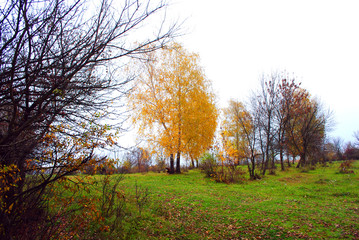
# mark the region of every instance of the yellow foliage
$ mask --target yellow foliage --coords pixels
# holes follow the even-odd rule
[[[232,158],[238,163],[242,159],[248,156],[248,138],[253,130],[252,121],[250,115],[246,110],[242,103],[234,100],[230,100],[228,108],[223,109],[223,113],[222,130],[221,134],[223,139],[223,143],[226,154],[231,158]]]
[[[180,45],[175,43],[163,50],[159,54],[149,53],[144,57],[148,59],[141,65],[144,70],[137,80],[134,88],[130,95],[129,105],[134,112],[133,121],[139,128],[139,134],[144,137],[153,145],[158,145],[165,149],[168,155],[180,152],[184,152],[194,158],[199,157],[212,143],[217,124],[217,120],[218,112],[214,102],[214,95],[211,91],[211,85],[204,75],[203,71],[198,65],[198,55],[186,52]]]

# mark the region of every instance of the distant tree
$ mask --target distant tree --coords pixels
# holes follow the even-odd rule
[[[280,75],[276,73],[272,73],[271,75],[267,76],[263,74],[261,79],[261,83],[260,88],[252,97],[252,102],[256,107],[258,112],[259,112],[257,121],[259,133],[259,139],[262,152],[263,159],[262,164],[262,175],[264,175],[269,167],[269,164],[271,164],[271,169],[275,168],[275,147],[276,149],[275,140],[276,136],[278,132],[278,125],[276,122],[276,111],[279,105],[279,95],[278,93],[279,89]]]
[[[214,96],[211,90],[211,84],[205,77],[202,70],[198,65],[198,55],[186,52],[179,44],[172,44],[169,48],[163,49],[159,55],[150,54],[144,55],[145,60],[139,69],[142,73],[137,80],[130,97],[130,101],[134,114],[134,122],[139,125],[140,134],[146,138],[150,144],[158,145],[165,149],[170,158],[170,173],[181,173],[180,164],[181,154],[185,153],[192,157],[197,157],[211,145],[217,124],[217,110],[214,101]],[[176,171],[174,168],[174,157],[176,154]]]
[[[139,172],[148,172],[149,168],[149,167],[151,164],[151,157],[149,151],[140,147],[136,147],[132,149],[126,154],[125,161],[129,163],[130,163],[131,168],[135,168],[134,171]]]
[[[345,147],[344,152],[344,158],[347,160],[358,160],[359,158],[359,148],[355,147],[351,142],[348,142]]]
[[[29,212],[39,206],[46,188],[53,182],[75,172],[90,163],[95,158],[94,149],[114,141],[106,133],[110,127],[100,124],[100,119],[108,116],[116,109],[118,100],[126,94],[129,78],[123,78],[110,61],[122,59],[127,56],[134,56],[160,48],[173,33],[174,27],[167,30],[136,44],[132,44],[136,31],[153,15],[166,7],[161,1],[158,5],[149,1],[125,0],[118,4],[118,9],[106,0],[100,1],[98,5],[92,1],[75,1],[24,0],[20,1],[1,1],[0,18],[0,178],[4,180],[1,184],[2,193],[0,197],[0,220],[1,238],[10,239],[18,235],[22,225],[29,222],[35,214]],[[37,181],[30,186],[25,186],[29,174],[36,174]],[[87,150],[81,153],[80,149]]]
[[[276,141],[276,145],[279,153],[279,158],[281,165],[281,170],[283,171],[285,170],[284,163],[284,156],[285,152],[289,152],[287,141],[287,135],[288,125],[290,124],[290,120],[295,116],[295,105],[298,100],[299,102],[301,97],[300,90],[300,84],[301,83],[297,84],[294,79],[288,81],[286,75],[281,75],[281,79],[278,87],[279,87],[278,93],[279,95],[279,103],[276,109],[275,116],[278,128],[278,131],[275,137]],[[290,166],[290,163],[288,159],[288,166]]]
[[[343,155],[344,151],[343,147],[344,149],[344,142],[342,138],[338,137],[337,138],[333,138],[331,142],[333,147],[333,149],[335,153],[335,160],[342,160],[344,156]]]
[[[242,158],[246,161],[248,168],[248,172],[251,179],[255,179],[258,177],[255,172],[256,163],[256,159],[258,155],[258,152],[256,148],[257,140],[257,131],[256,127],[259,126],[253,122],[257,119],[256,112],[251,114],[249,111],[247,111],[242,103],[237,101],[231,100],[228,108],[224,109],[224,118],[222,126],[223,135],[225,140],[224,144],[228,155],[234,157],[238,163],[239,163]]]
[[[249,107],[256,134],[256,143],[255,147],[257,156],[261,156],[261,164],[262,176],[269,169],[274,172],[275,163],[279,156],[282,171],[285,169],[284,162],[284,155],[287,155],[288,162],[288,166],[290,165],[289,158],[291,154],[293,161],[298,156],[300,157],[299,166],[304,166],[308,163],[315,164],[317,158],[323,159],[325,138],[331,122],[331,113],[326,111],[322,105],[316,100],[311,98],[308,92],[304,89],[300,88],[300,84],[296,83],[294,78],[290,80],[289,75],[285,73],[273,73],[270,75],[262,75],[260,89],[252,94],[249,103]],[[234,135],[231,139],[235,139]],[[317,153],[321,153],[320,157]]]
[[[330,113],[326,113],[323,107],[315,100],[310,98],[309,93],[305,90],[301,88],[300,96],[293,107],[294,114],[291,119],[287,129],[288,135],[288,142],[291,146],[291,147],[300,157],[297,167],[303,167],[309,164],[313,164],[317,161],[314,158],[310,159],[310,155],[316,152],[321,152],[324,144],[325,136],[329,120],[330,120]]]
[[[246,158],[246,153],[247,143],[244,130],[245,131],[244,127],[249,129],[249,121],[244,121],[245,113],[244,107],[242,103],[234,100],[230,100],[228,107],[223,109],[222,133],[225,141],[224,144],[226,146],[227,154],[234,159],[236,164],[240,164],[242,160]]]

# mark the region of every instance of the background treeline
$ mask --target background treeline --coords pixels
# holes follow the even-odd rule
[[[357,143],[345,143],[339,138],[330,139],[328,135],[334,126],[333,115],[317,98],[311,96],[309,92],[296,82],[295,78],[285,72],[262,76],[259,88],[253,92],[245,102],[234,100],[229,101],[228,106],[220,111],[219,121],[219,127],[210,145],[203,149],[201,154],[194,159],[190,148],[185,160],[187,161],[185,165],[190,167],[212,168],[219,165],[223,176],[225,169],[231,176],[236,172],[243,175],[243,171],[237,171],[235,166],[246,165],[251,179],[261,178],[267,173],[274,174],[278,166],[283,171],[287,168],[292,166],[305,169],[314,168],[317,164],[335,160],[352,159],[357,159]],[[153,169],[164,169],[165,164],[169,167],[171,163],[167,160],[169,155],[165,143],[154,151],[154,158],[147,158],[152,160]],[[137,162],[126,156],[124,164],[128,172],[139,172],[143,171],[133,163]],[[150,147],[153,142],[157,142],[155,137],[146,139]],[[155,82],[155,77],[153,73],[148,79]],[[145,152],[147,157],[150,150],[140,150]],[[162,107],[161,112],[170,115],[170,111],[166,113]],[[161,157],[155,157],[161,151]],[[198,139],[202,136],[197,131]],[[201,111],[195,114],[201,115]],[[193,132],[193,127],[189,130]],[[152,128],[153,133],[157,133]],[[145,116],[141,114],[140,118]]]

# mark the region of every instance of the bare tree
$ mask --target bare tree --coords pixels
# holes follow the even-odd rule
[[[334,138],[333,138],[331,142],[333,146],[336,155],[336,159],[338,160],[342,160],[343,159],[344,145],[344,140],[342,138],[338,137]]]
[[[47,186],[53,182],[80,169],[95,157],[95,149],[108,141],[96,133],[108,128],[100,125],[97,120],[109,115],[116,105],[117,100],[125,96],[130,79],[121,77],[120,71],[112,63],[127,56],[134,57],[141,53],[158,49],[174,34],[176,25],[165,30],[160,27],[157,34],[133,45],[134,39],[129,38],[152,16],[165,9],[166,4],[162,2],[156,3],[149,0],[126,0],[116,4],[121,6],[118,10],[108,0],[102,0],[95,7],[91,1],[39,0],[10,0],[1,3],[0,13],[0,167],[4,181],[8,190],[1,192],[0,225],[3,230],[2,237],[11,238],[19,227],[18,223],[27,221],[24,217],[27,210],[31,210],[38,204]],[[90,142],[79,161],[73,162],[69,167],[64,159],[80,155],[76,148],[77,140],[87,137],[89,133],[93,134]],[[31,187],[24,188],[26,175],[35,173],[41,175]],[[55,145],[52,157],[47,158],[41,157],[42,151],[50,148]],[[37,196],[31,204],[23,204],[31,196]],[[46,140],[52,134],[56,135],[50,142]],[[70,138],[73,142],[67,143],[71,146],[62,145]],[[55,157],[56,151],[61,153]]]
[[[131,163],[132,166],[137,166],[137,172],[144,172],[144,171],[148,172],[150,164],[151,157],[148,151],[147,150],[140,147],[136,147],[132,149],[130,150],[132,151],[127,152],[126,156],[126,160]]]
[[[245,139],[246,139],[248,146],[247,151],[246,149],[247,164],[250,177],[250,179],[254,180],[260,178],[256,173],[255,168],[256,170],[257,158],[260,152],[257,150],[258,138],[258,127],[259,125],[257,121],[260,119],[258,115],[259,113],[258,109],[253,108],[255,109],[251,109],[252,112],[246,111],[244,113],[239,119],[241,124]]]
[[[271,168],[274,168],[275,152],[275,138],[278,130],[278,126],[275,118],[276,110],[279,104],[278,90],[279,78],[279,74],[273,73],[269,76],[265,76],[263,73],[261,80],[261,87],[257,94],[254,98],[256,99],[259,113],[257,116],[259,118],[257,122],[259,125],[259,138],[263,156],[262,169],[262,175],[265,175],[266,171],[269,167],[269,163],[271,163]]]

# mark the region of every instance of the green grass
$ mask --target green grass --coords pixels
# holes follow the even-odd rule
[[[284,172],[278,170],[276,176],[267,176],[261,180],[229,185],[215,182],[207,178],[200,172],[195,170],[179,175],[171,175],[155,173],[126,175],[124,180],[120,183],[120,187],[128,197],[128,207],[130,215],[122,223],[121,230],[124,238],[129,239],[250,239],[258,238],[271,239],[341,239],[345,238],[354,239],[359,239],[359,178],[357,174],[338,174],[338,163],[306,172],[301,172],[297,169],[292,168]],[[150,193],[150,202],[144,206],[140,217],[134,198],[136,185],[143,189],[148,189]],[[354,172],[359,172],[359,162],[355,162]]]

